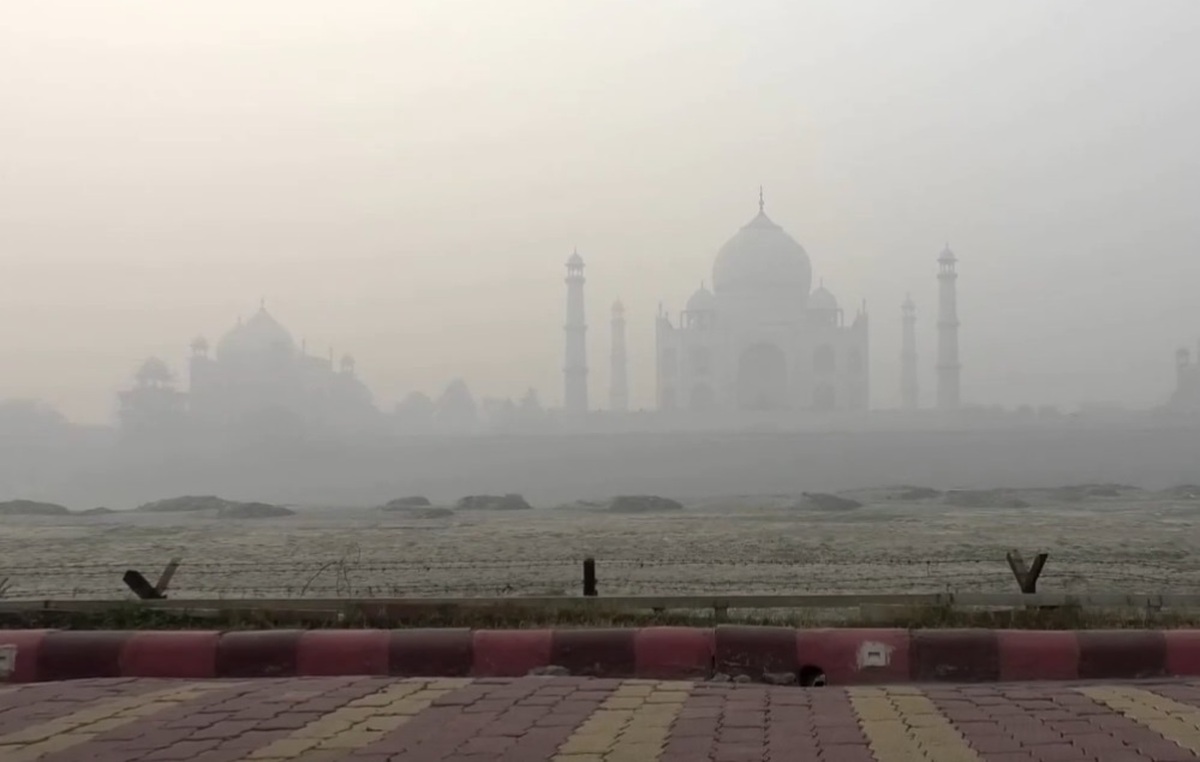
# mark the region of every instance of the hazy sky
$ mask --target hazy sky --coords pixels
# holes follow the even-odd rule
[[[214,340],[266,297],[268,309],[311,347],[352,353],[382,406],[463,375],[477,395],[516,395],[533,384],[549,403],[561,400],[563,263],[574,245],[586,259],[593,400],[606,400],[609,305],[619,297],[628,307],[633,402],[652,403],[653,317],[660,299],[674,312],[710,273],[714,252],[755,213],[758,185],[765,185],[767,212],[807,248],[816,273],[849,309],[866,297],[872,318],[873,403],[898,404],[899,304],[909,290],[918,304],[923,397],[932,400],[936,256],[947,239],[959,256],[964,399],[992,403],[1155,402],[1171,391],[1174,348],[1200,337],[1200,3],[1194,1],[737,0],[403,0],[171,0],[9,0],[0,10],[0,396],[38,396],[82,422],[110,419],[114,393],[145,355],[159,354],[182,373],[189,339],[201,333]]]

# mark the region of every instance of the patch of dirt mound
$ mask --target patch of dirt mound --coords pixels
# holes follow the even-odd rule
[[[683,505],[677,501],[657,496],[640,495],[642,496],[619,496],[613,499],[607,506],[607,511],[611,513],[632,514],[670,512],[683,510]]]
[[[69,508],[56,504],[22,499],[0,502],[0,515],[15,516],[64,516],[70,514]]]
[[[1200,486],[1194,485],[1186,484],[1169,488],[1161,491],[1161,494],[1177,499],[1195,500],[1200,499]]]
[[[217,512],[229,506],[234,505],[234,501],[230,501],[214,496],[183,496],[159,500],[144,504],[134,510],[141,512],[170,513],[209,511]]]
[[[919,501],[935,499],[943,495],[940,491],[932,488],[911,486],[899,487],[888,499],[904,501]]]
[[[519,494],[511,493],[502,496],[494,495],[479,495],[462,497],[456,504],[456,509],[463,510],[496,511],[527,510],[533,507]]]
[[[802,498],[796,506],[800,508],[827,511],[838,511],[855,509],[862,507],[862,503],[856,500],[825,493],[807,493],[802,493]]]
[[[271,518],[294,515],[294,511],[285,507],[271,504],[256,502],[249,502],[245,503],[231,503],[217,512],[217,517],[225,519],[254,519]]]
[[[381,507],[381,510],[387,511],[406,510],[414,508],[422,508],[432,506],[431,500],[423,496],[409,496],[392,500]]]
[[[405,518],[428,520],[448,518],[455,515],[455,511],[449,508],[443,507],[416,507],[393,512],[400,512]]]
[[[946,493],[943,500],[946,505],[969,508],[1028,508],[1030,504],[1010,492],[1005,490],[996,489],[994,490],[954,490]]]

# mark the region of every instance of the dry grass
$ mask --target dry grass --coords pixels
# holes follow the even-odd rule
[[[545,627],[619,627],[678,626],[709,627],[719,624],[792,626],[797,627],[883,627],[909,629],[966,628],[1060,630],[1089,629],[1164,629],[1200,626],[1200,612],[1156,612],[1084,610],[1071,607],[985,611],[924,607],[893,611],[889,617],[846,615],[839,617],[801,613],[732,612],[716,621],[711,613],[683,612],[640,613],[602,609],[529,609],[515,604],[486,609],[442,607],[407,611],[402,614],[369,613],[351,605],[337,612],[228,610],[217,612],[194,612],[145,608],[132,603],[97,612],[39,612],[17,615],[0,615],[0,628],[51,628],[85,630],[176,629],[236,630],[266,629],[466,627],[476,629],[499,629]]]
[[[226,521],[183,514],[0,518],[0,579],[9,578],[8,598],[115,598],[128,594],[119,579],[126,568],[138,568],[152,581],[171,556],[185,559],[172,584],[172,597],[353,597],[555,595],[578,593],[584,556],[597,557],[600,595],[1016,591],[1003,556],[1008,548],[1051,553],[1039,590],[1082,593],[1194,591],[1200,584],[1200,502],[1140,491],[1080,501],[1049,492],[1022,492],[1028,508],[959,508],[936,502],[894,500],[895,490],[852,492],[865,506],[844,513],[793,508],[798,496],[732,498],[689,503],[685,512],[666,515],[614,516],[567,507],[497,513],[465,513],[439,519],[420,519],[365,509],[307,509],[293,517],[252,521]]]

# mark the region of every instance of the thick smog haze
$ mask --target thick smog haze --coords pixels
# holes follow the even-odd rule
[[[711,271],[717,249],[755,214],[761,184],[767,213],[807,249],[814,271],[850,314],[864,298],[871,315],[871,405],[899,406],[900,303],[909,292],[915,302],[923,404],[932,402],[938,254],[948,241],[958,257],[964,401],[989,404],[1162,403],[1174,386],[1173,351],[1200,336],[1200,47],[1200,5],[1190,0],[1131,2],[772,1],[525,2],[58,2],[39,0],[0,7],[0,263],[0,342],[5,360],[0,397],[40,397],[80,422],[111,422],[115,394],[146,356],[159,355],[181,376],[193,336],[214,341],[261,302],[316,354],[350,353],[383,410],[415,389],[433,394],[459,376],[480,396],[518,396],[533,385],[548,405],[561,403],[565,261],[575,246],[585,260],[593,406],[607,401],[610,304],[620,298],[627,307],[631,406],[654,406],[654,318],[660,302],[674,315]]]

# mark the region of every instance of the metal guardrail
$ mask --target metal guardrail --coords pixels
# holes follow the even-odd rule
[[[122,599],[98,600],[69,599],[57,600],[0,600],[0,614],[47,612],[99,612],[130,607],[178,611],[259,611],[302,612],[364,610],[409,610],[507,608],[554,610],[650,611],[807,610],[851,609],[866,606],[977,608],[1072,607],[1100,609],[1200,609],[1200,594],[1154,594],[1140,593],[1078,594],[1040,593],[840,594],[798,595],[643,596],[598,596],[409,598],[157,599],[136,600]]]

